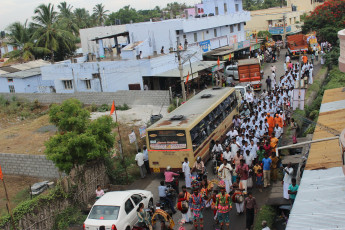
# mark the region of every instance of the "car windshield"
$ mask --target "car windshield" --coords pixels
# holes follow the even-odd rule
[[[90,212],[88,219],[92,219],[107,220],[117,220],[119,212],[120,207],[118,206],[103,206],[95,205],[97,206],[93,206],[92,210]]]

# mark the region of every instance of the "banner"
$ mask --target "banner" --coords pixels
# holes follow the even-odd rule
[[[211,50],[211,45],[210,40],[206,40],[206,41],[199,42],[199,46],[202,48],[203,52],[207,52]]]
[[[140,138],[142,138],[146,137],[146,127],[144,126],[139,128]]]
[[[134,132],[133,131],[130,135],[129,133],[129,139],[130,143],[134,143],[136,140],[136,136]]]

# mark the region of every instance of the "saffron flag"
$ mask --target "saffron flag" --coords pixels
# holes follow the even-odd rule
[[[258,43],[258,40],[256,36],[256,43]]]
[[[220,63],[219,56],[217,62],[218,68],[220,65]]]
[[[3,180],[3,175],[2,170],[0,165],[0,179]]]
[[[231,59],[231,52],[229,55],[229,62]]]
[[[268,36],[266,36],[266,40],[268,41]]]
[[[110,113],[111,116],[113,114],[116,108],[115,107],[115,102],[113,101]]]
[[[186,82],[185,82],[187,85],[189,78],[189,71],[186,79]]]

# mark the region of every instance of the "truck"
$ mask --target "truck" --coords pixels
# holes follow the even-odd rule
[[[290,55],[290,57],[295,58],[297,58],[300,54],[300,53],[302,54],[308,51],[308,44],[305,35],[301,34],[294,34],[296,35],[291,35],[287,37],[288,47],[288,51]]]
[[[261,89],[261,84],[262,86],[261,80],[263,75],[263,71],[261,69],[259,61],[257,58],[250,58],[252,59],[248,59],[240,60],[238,62],[238,67],[239,85],[243,85],[250,84],[255,91],[260,91]]]

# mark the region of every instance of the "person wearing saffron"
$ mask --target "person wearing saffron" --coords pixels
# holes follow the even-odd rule
[[[232,209],[232,204],[230,195],[227,193],[226,192],[225,187],[225,183],[223,180],[219,182],[220,193],[216,196],[216,205],[217,213],[218,211],[217,217],[221,226],[222,229],[225,223],[226,226],[226,229],[231,229],[229,228],[230,220],[229,213]]]
[[[274,117],[270,116],[270,113],[267,113],[267,118],[266,116],[267,122],[269,126],[268,131],[270,137],[274,129],[275,123]]]

